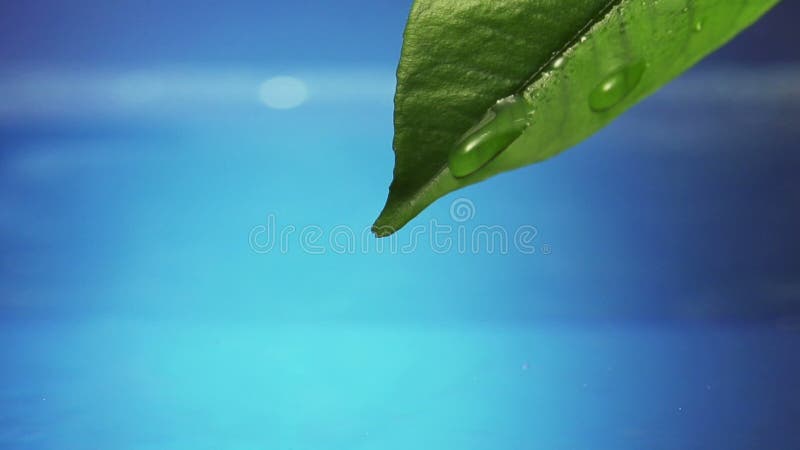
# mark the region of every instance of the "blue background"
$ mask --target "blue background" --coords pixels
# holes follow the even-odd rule
[[[373,239],[359,239],[383,205],[391,173],[393,71],[398,57],[409,1],[268,2],[40,0],[0,3],[0,358],[0,449],[409,449],[798,449],[800,414],[800,188],[800,57],[795,46],[799,4],[788,0],[722,50],[581,145],[545,163],[509,173],[440,200],[412,224],[536,226],[537,253],[435,252],[424,241],[412,252],[379,251]],[[320,226],[325,232],[322,255],[310,254],[296,238],[286,251],[258,252],[251,247],[252,232],[273,216],[278,228]],[[292,76],[308,85],[308,101],[293,109],[273,110],[259,100],[260,83],[277,75]],[[340,253],[327,237],[340,224],[359,233],[358,251]],[[450,204],[461,197],[474,205],[474,218],[466,224],[451,219]],[[401,244],[411,239],[408,228],[397,237]]]

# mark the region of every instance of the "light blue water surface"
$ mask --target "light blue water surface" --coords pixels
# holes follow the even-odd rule
[[[440,327],[239,323],[216,321],[106,319],[34,324],[3,329],[2,340],[18,344],[0,351],[4,371],[0,396],[3,448],[234,449],[374,449],[400,449],[408,447],[546,449],[618,449],[793,448],[798,442],[792,432],[799,410],[788,402],[797,398],[800,363],[795,355],[800,335],[758,328],[701,328],[622,326]]]

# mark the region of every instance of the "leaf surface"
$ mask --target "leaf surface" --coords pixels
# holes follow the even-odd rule
[[[501,173],[547,159],[589,137],[631,106],[663,86],[757,20],[780,0],[416,0],[411,10],[398,69],[395,102],[395,171],[386,205],[372,228],[379,237],[394,233],[442,195]],[[514,94],[522,97],[529,106],[531,121],[519,137],[482,168],[464,177],[454,177],[448,166],[448,155],[469,129],[478,124],[497,101]]]

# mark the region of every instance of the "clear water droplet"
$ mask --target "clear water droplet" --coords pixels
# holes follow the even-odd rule
[[[695,22],[692,29],[694,30],[692,31],[698,32],[702,31],[704,24],[704,20],[700,19],[696,21]]]
[[[480,122],[465,133],[449,154],[448,164],[451,172],[455,177],[465,177],[480,169],[514,142],[530,124],[531,112],[529,104],[519,95],[512,95],[497,102],[485,115]]]
[[[589,96],[589,105],[592,110],[596,112],[605,112],[618,104],[633,91],[640,82],[646,68],[646,64],[641,60],[632,64],[627,65],[615,71],[608,76],[600,83],[596,86]]]

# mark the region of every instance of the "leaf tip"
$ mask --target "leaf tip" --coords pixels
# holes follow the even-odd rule
[[[373,224],[371,228],[372,233],[378,238],[382,238],[387,237],[397,232],[400,229],[392,224],[396,223],[392,213],[393,208],[389,207],[387,201],[387,206],[383,209],[378,217]]]
[[[372,233],[374,234],[376,238],[382,238],[387,237],[393,234],[397,231],[394,227],[378,225],[377,222],[371,228]]]

